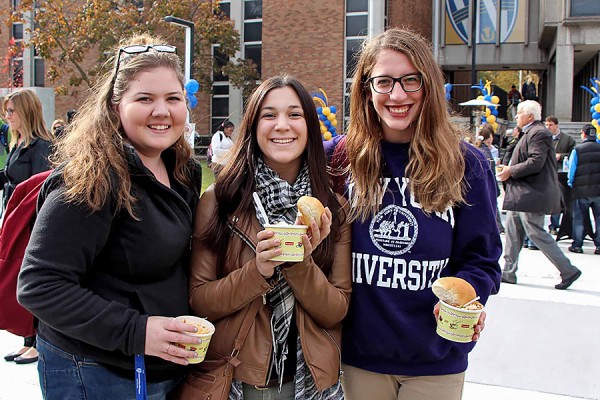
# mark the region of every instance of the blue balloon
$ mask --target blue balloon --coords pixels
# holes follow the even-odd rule
[[[329,126],[330,127],[332,126],[330,121],[329,120],[325,120],[324,123],[324,124],[329,130]]]
[[[484,115],[481,120],[483,125],[485,122],[486,124],[487,120],[485,116]]]
[[[489,95],[485,95],[487,96],[484,96],[484,100],[485,100],[489,102],[491,102],[492,98],[493,97]]]
[[[194,94],[198,91],[200,86],[198,82],[194,79],[190,79],[185,85],[185,88],[187,92]]]
[[[591,106],[590,109],[590,113],[592,113],[597,112],[595,110],[595,106]]]
[[[189,104],[191,109],[195,108],[197,106],[198,102],[195,96],[194,96],[189,99]]]
[[[333,133],[331,134],[334,135],[335,135],[336,131],[336,127],[335,126],[331,126],[330,128],[329,126],[329,132]]]
[[[598,97],[593,97],[591,100],[591,104],[594,105],[596,105],[600,100],[600,98]]]
[[[326,116],[323,114],[319,114],[318,117],[321,121],[327,121],[327,116]]]
[[[321,115],[323,110],[323,108],[321,107],[317,107],[317,113]]]
[[[596,112],[592,113],[592,119],[600,119],[600,114],[599,112]]]
[[[337,108],[335,106],[331,106],[329,107],[331,112],[332,113],[336,114],[335,113],[337,112]]]
[[[491,114],[497,117],[498,116],[498,112],[497,107],[493,107],[491,110]]]

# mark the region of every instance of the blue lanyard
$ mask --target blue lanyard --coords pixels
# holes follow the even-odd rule
[[[136,400],[146,400],[148,399],[147,395],[146,378],[145,364],[143,355],[135,354],[135,374],[136,396]]]

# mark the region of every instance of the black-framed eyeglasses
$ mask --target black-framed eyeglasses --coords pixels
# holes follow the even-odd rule
[[[399,83],[402,88],[405,92],[415,92],[421,90],[423,83],[422,74],[414,73],[404,75],[397,78],[385,75],[377,76],[366,79],[371,85],[374,91],[381,94],[388,94],[392,92],[396,82]]]
[[[134,54],[146,53],[151,49],[158,52],[171,53],[177,54],[177,47],[165,44],[150,44],[148,45],[131,45],[119,48],[119,53],[118,53],[115,67],[114,76],[116,77],[119,69],[121,58],[121,54],[123,53],[131,55]]]

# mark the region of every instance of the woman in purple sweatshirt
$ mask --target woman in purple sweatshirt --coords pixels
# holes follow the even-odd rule
[[[495,219],[496,191],[494,176],[486,159],[476,148],[461,141],[459,132],[451,123],[446,109],[443,74],[433,58],[427,42],[417,34],[405,30],[391,29],[365,42],[351,88],[350,121],[342,157],[348,164],[347,194],[351,204],[353,275],[353,293],[349,313],[344,325],[342,355],[344,366],[343,384],[347,400],[366,399],[457,400],[461,398],[468,355],[484,326],[485,313],[480,319],[471,343],[454,343],[436,335],[437,300],[430,287],[438,277],[457,276],[471,283],[484,304],[499,288],[501,243]]]

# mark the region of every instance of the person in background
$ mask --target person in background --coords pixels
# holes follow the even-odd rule
[[[64,120],[59,118],[59,119],[54,120],[51,126],[51,130],[55,137],[61,133],[65,126],[65,124]]]
[[[498,151],[492,143],[494,136],[494,132],[492,126],[488,124],[484,124],[480,130],[478,139],[475,143],[475,146],[479,148],[488,160],[490,164],[492,171],[496,171],[496,163]],[[505,230],[502,224],[500,212],[497,206],[496,208],[496,222],[500,233],[504,233]],[[496,180],[497,198],[501,194],[499,185]],[[492,149],[496,149],[496,157],[494,157],[494,152],[493,154]]]
[[[69,109],[66,113],[66,125],[62,119],[59,121],[62,121],[62,126],[58,127],[55,129],[53,129],[54,134],[57,139],[60,139],[63,135],[68,126],[72,124],[74,118],[77,114],[77,111],[73,109]]]
[[[560,131],[558,119],[554,116],[548,116],[545,120],[545,126],[552,135],[552,137],[556,155],[556,165],[557,171],[562,171],[564,158],[569,156],[576,144],[575,138],[568,134],[564,134]],[[548,228],[551,235],[556,235],[560,226],[560,221],[561,213],[562,212],[551,214],[550,223]]]
[[[415,32],[401,29],[390,29],[364,42],[353,79],[350,94],[350,120],[344,148],[348,162],[348,195],[352,225],[353,289],[349,312],[344,324],[342,354],[344,374],[342,380],[346,399],[410,400],[459,400],[462,395],[468,355],[476,343],[458,344],[436,335],[436,319],[440,305],[430,286],[439,277],[456,276],[464,279],[474,286],[483,303],[499,289],[501,273],[498,262],[503,247],[495,219],[497,190],[492,170],[484,155],[478,150],[462,141],[459,129],[452,125],[446,107],[443,73],[433,58],[429,43]],[[484,326],[485,314],[481,315],[472,339],[477,341]]]
[[[9,152],[6,159],[6,166],[0,173],[0,181],[3,185],[3,195],[2,210],[4,210],[13,192],[18,184],[39,173],[50,169],[49,154],[50,156],[53,137],[44,122],[42,107],[39,97],[31,90],[22,89],[9,94],[2,102],[3,112],[10,127],[11,133],[9,144]],[[3,357],[7,361],[13,361],[18,364],[35,363],[38,359],[35,336],[24,337],[24,344],[22,348]]]
[[[174,321],[173,317],[190,314],[187,299],[189,250],[193,219],[201,188],[201,167],[193,158],[184,134],[188,112],[180,60],[174,48],[156,37],[138,35],[122,41],[114,53],[114,68],[100,79],[84,103],[68,134],[58,142],[54,160],[57,167],[44,184],[38,198],[39,211],[18,279],[18,301],[38,318],[39,377],[44,399],[136,399],[135,370],[146,378],[148,399],[162,399],[178,383],[194,353],[173,344],[198,340],[185,334],[198,331],[194,326]],[[137,386],[146,389],[141,380]]]
[[[219,130],[213,135],[211,140],[212,158],[210,167],[216,176],[227,160],[227,155],[234,145],[232,137],[235,127],[233,123],[228,120],[221,125],[221,129]]]
[[[529,237],[560,272],[561,282],[555,285],[556,289],[565,290],[581,276],[581,271],[573,265],[558,246],[556,242],[543,227],[545,215],[553,213],[560,209],[560,195],[555,164],[556,158],[551,134],[541,121],[541,106],[535,101],[527,100],[519,104],[517,114],[517,124],[524,132],[523,137],[518,142],[508,165],[503,165],[497,176],[502,182],[506,182],[506,190],[503,209],[507,210],[506,225],[505,262],[502,278],[504,283],[517,284],[518,259],[525,236]]]
[[[587,123],[581,131],[582,143],[574,148],[569,159],[568,178],[568,185],[572,188],[573,210],[572,243],[568,250],[575,253],[583,253],[584,225],[584,215],[592,211],[595,222],[595,227],[593,240],[596,247],[594,254],[600,254],[600,143],[596,142],[597,131],[593,125]]]
[[[507,95],[508,101],[508,113],[510,121],[514,121],[518,104],[524,99],[521,94],[513,83],[510,90]]]
[[[211,340],[208,358],[230,356],[241,321],[252,305],[258,303],[260,307],[238,357],[241,362],[234,370],[230,399],[342,399],[340,360],[341,323],[347,312],[351,288],[350,228],[346,221],[345,201],[331,191],[328,175],[323,172],[326,161],[316,110],[310,94],[296,78],[285,75],[267,79],[255,90],[249,100],[236,143],[226,164],[212,185],[204,192],[198,207],[193,244],[190,290],[190,302],[194,312],[214,322],[216,330]],[[319,199],[327,209],[321,216],[322,228],[313,222],[307,235],[303,235],[304,259],[299,262],[270,261],[282,253],[278,240],[274,239],[272,230],[262,228],[266,222],[253,200],[253,191],[258,194],[271,224],[282,222],[289,224],[297,223],[297,200],[305,194]]]

